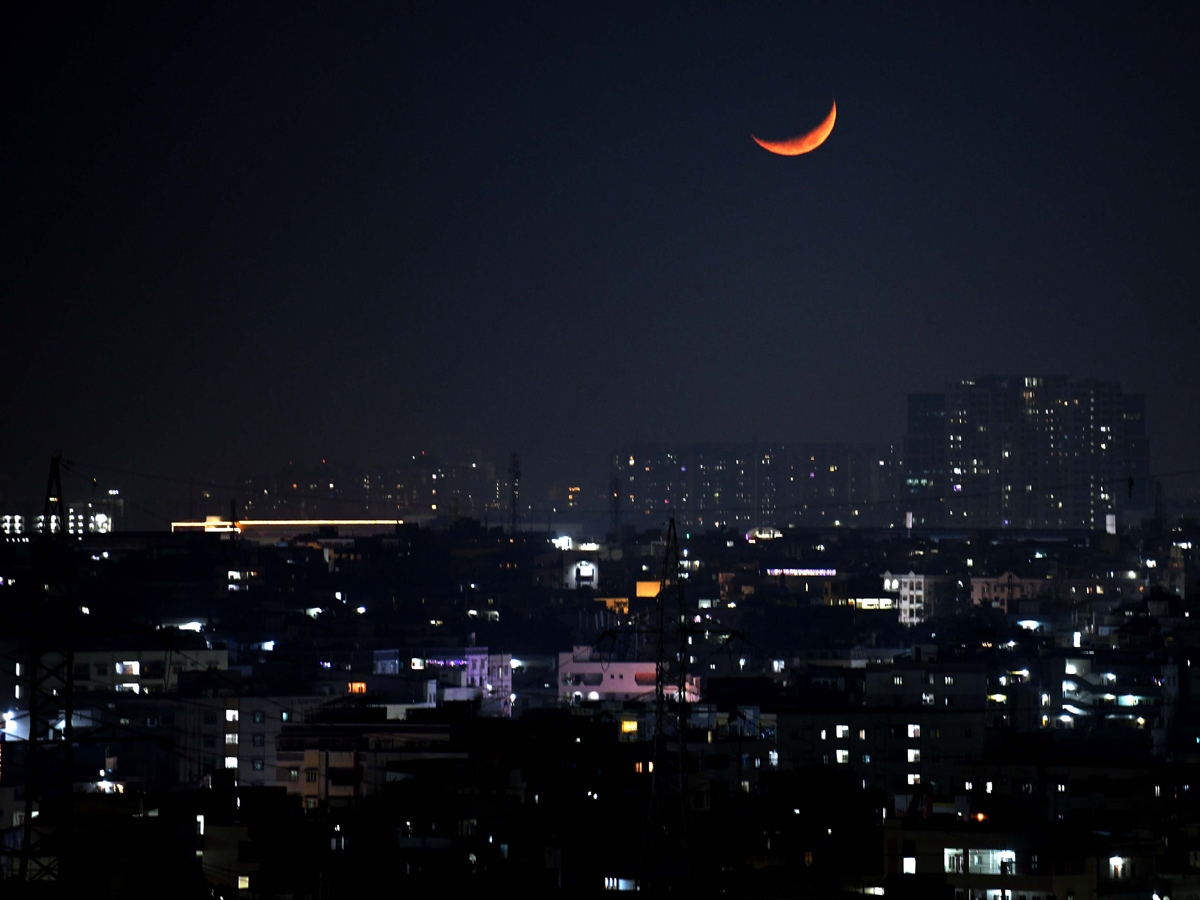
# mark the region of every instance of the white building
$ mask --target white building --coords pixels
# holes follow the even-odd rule
[[[912,626],[924,621],[926,617],[926,576],[917,574],[912,571],[906,574],[894,574],[889,571],[883,574],[883,595],[896,597],[900,623],[907,626]]]

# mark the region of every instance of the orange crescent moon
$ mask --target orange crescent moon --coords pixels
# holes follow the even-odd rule
[[[765,141],[752,134],[753,140],[762,147],[772,153],[786,156],[798,156],[809,152],[820,146],[828,138],[834,127],[836,116],[836,102],[834,102],[831,110],[825,119],[815,128],[806,134],[780,141]]]

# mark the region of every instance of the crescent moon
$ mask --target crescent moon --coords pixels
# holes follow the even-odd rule
[[[752,134],[753,140],[762,147],[772,153],[785,156],[798,156],[809,152],[820,146],[829,136],[833,129],[836,118],[836,102],[834,102],[830,112],[824,120],[815,128],[808,133],[780,141],[765,141]]]

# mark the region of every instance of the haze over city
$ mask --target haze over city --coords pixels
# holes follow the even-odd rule
[[[60,449],[81,478],[132,482],[131,474],[220,482],[327,459],[382,468],[423,449],[449,458],[471,449],[502,463],[519,450],[529,492],[606,475],[613,451],[628,440],[898,440],[904,431],[905,395],[985,374],[1093,376],[1146,396],[1152,475],[1192,470],[1200,417],[1192,358],[1200,333],[1192,289],[1197,228],[1195,23],[1165,7],[1037,6],[516,4],[490,8],[439,4],[251,6],[201,3],[144,7],[36,7],[20,11],[2,39],[6,90],[0,278],[8,378],[2,471],[8,498],[39,498],[50,453]],[[750,135],[782,140],[816,126],[835,100],[838,124],[821,147],[793,159],[767,153]]]

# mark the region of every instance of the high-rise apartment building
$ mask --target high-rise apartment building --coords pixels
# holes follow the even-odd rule
[[[1118,384],[1090,379],[1076,382],[1063,377],[1020,376],[1004,377],[991,376],[965,380],[949,386],[944,394],[910,395],[905,470],[907,494],[917,524],[976,527],[1104,529],[1107,517],[1145,504],[1149,467],[1142,395],[1125,395]]]
[[[629,445],[616,454],[614,469],[621,494],[621,503],[634,522],[657,523],[674,514],[681,523],[696,527],[769,528],[834,524],[885,527],[899,524],[897,498],[899,463],[896,445],[888,443],[851,444],[803,442],[783,444],[708,443],[671,445],[642,443]]]

